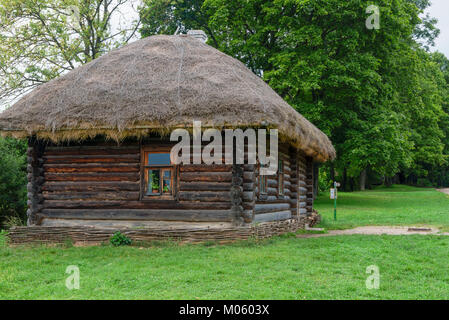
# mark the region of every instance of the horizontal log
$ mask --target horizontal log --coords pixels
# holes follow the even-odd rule
[[[229,201],[231,200],[230,193],[229,191],[213,192],[197,192],[179,191],[178,196],[179,200],[186,201],[198,201],[219,202],[224,202]]]
[[[227,182],[189,182],[181,181],[180,184],[180,191],[230,191],[231,187],[231,183]]]
[[[110,146],[75,146],[65,147],[47,147],[44,153],[45,156],[71,155],[106,155],[127,154],[140,153],[140,148],[137,146],[133,147],[125,146],[118,146],[114,147]]]
[[[131,201],[127,200],[109,200],[97,201],[90,199],[80,201],[74,200],[46,200],[43,206],[47,209],[177,209],[181,210],[204,209],[223,210],[230,209],[231,206],[229,202],[199,202],[185,201],[163,200],[145,200],[141,201],[135,200]]]
[[[45,181],[137,181],[141,178],[139,172],[124,173],[108,172],[103,172],[99,173],[45,173]]]
[[[255,214],[259,214],[269,212],[274,212],[287,210],[290,208],[290,204],[288,203],[275,203],[265,204],[256,203],[254,207],[255,213]]]
[[[278,180],[274,179],[267,179],[267,185],[268,187],[272,187],[277,188],[278,186]]]
[[[283,200],[279,200],[277,194],[275,195],[260,194],[258,198],[258,202],[259,201],[262,203],[280,203],[284,202]]]
[[[135,235],[142,234],[136,238],[132,237],[136,241],[146,241],[157,240],[153,238],[157,233],[161,238],[158,239],[178,239],[178,231],[189,237],[200,228],[204,230],[209,235],[208,230],[214,229],[214,230],[232,226],[232,222],[205,222],[161,221],[129,220],[97,220],[57,219],[46,218],[41,220],[40,226],[47,227],[51,227],[59,229],[68,227],[68,232],[75,243],[75,234],[79,235],[79,240],[84,242],[92,239],[98,239],[99,235],[109,231],[109,235],[104,238],[107,242],[116,230],[125,229]],[[62,234],[58,229],[50,233],[54,236],[61,236]],[[149,234],[149,238],[142,238],[141,235],[146,233]],[[78,232],[85,228],[86,232]],[[185,232],[189,230],[193,232]],[[99,238],[98,242],[102,242]]]
[[[276,221],[290,219],[292,215],[291,211],[289,210],[285,210],[287,211],[282,211],[269,213],[259,214],[255,215],[254,221],[257,222],[261,222]]]
[[[255,170],[256,166],[255,164],[245,164],[243,165],[244,167],[244,171],[253,172]]]
[[[254,182],[246,182],[248,183],[243,183],[243,190],[246,191],[252,191],[256,189],[256,186]]]
[[[48,203],[47,199],[48,200],[131,200],[139,200],[140,196],[140,192],[127,192],[123,191],[115,192],[51,192],[45,191],[42,193],[44,198]]]
[[[245,182],[254,182],[255,180],[255,173],[251,171],[245,171],[243,174],[243,178]]]
[[[183,172],[231,172],[232,170],[232,165],[218,165],[214,164],[210,165],[205,164],[197,165],[193,164],[191,165],[181,165],[180,167],[180,171]]]
[[[127,163],[105,164],[100,164],[96,163],[90,164],[74,164],[44,164],[44,168],[46,172],[57,173],[85,172],[140,172],[140,163]]]
[[[124,154],[122,155],[106,155],[102,156],[96,155],[86,155],[54,156],[46,156],[44,159],[46,163],[118,163],[140,162],[140,154]]]
[[[136,182],[107,182],[109,181],[102,182],[98,182],[94,181],[90,182],[61,182],[45,182],[42,187],[42,191],[118,191],[116,192],[125,191],[140,191],[140,184]]]
[[[247,192],[243,192],[242,197],[243,201],[247,202],[251,202],[255,200],[255,193],[252,191],[245,191]]]
[[[231,182],[232,178],[232,173],[230,172],[183,172],[180,176],[180,180],[183,181],[190,182],[197,181],[222,182]]]
[[[142,209],[128,209],[124,210],[116,209],[96,209],[98,210],[89,209],[85,210],[79,209],[66,210],[62,209],[44,209],[39,215],[44,218],[75,219],[109,220],[123,220],[174,221],[190,221],[194,222],[221,221],[233,221],[233,214],[231,210],[190,210],[192,211],[161,209],[156,210]]]

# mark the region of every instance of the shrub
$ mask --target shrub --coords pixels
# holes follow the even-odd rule
[[[119,231],[118,231],[111,237],[110,242],[113,246],[120,246],[127,245],[131,245],[131,239],[124,235]]]
[[[12,224],[16,225],[20,225],[26,222],[26,162],[26,149],[27,145],[25,141],[8,138],[0,138],[0,227],[8,227]]]
[[[332,186],[332,182],[329,177],[327,170],[326,170],[323,169],[319,171],[318,188],[318,191],[320,194],[329,190]]]
[[[11,216],[7,216],[4,221],[3,224],[6,229],[9,229],[16,226],[24,226],[25,224],[23,217],[22,217],[15,215],[9,215]]]
[[[424,178],[419,178],[417,181],[417,186],[420,187],[431,187],[434,185],[428,180],[430,179]]]

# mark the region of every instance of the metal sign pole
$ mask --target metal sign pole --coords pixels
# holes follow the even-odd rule
[[[334,181],[334,221],[338,220],[337,219],[337,188],[340,184],[338,182]]]

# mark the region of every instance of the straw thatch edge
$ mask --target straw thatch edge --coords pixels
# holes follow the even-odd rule
[[[72,141],[80,142],[88,139],[92,139],[98,136],[104,136],[106,140],[111,140],[119,143],[127,138],[143,138],[153,134],[157,134],[163,136],[169,136],[172,130],[181,128],[192,132],[192,127],[187,126],[163,127],[159,124],[148,124],[130,127],[120,130],[115,128],[100,126],[92,128],[92,124],[87,124],[78,128],[64,128],[53,131],[45,130],[35,130],[31,131],[0,129],[0,135],[3,137],[12,137],[18,139],[24,139],[33,136],[40,140],[49,141],[57,144]],[[315,149],[310,146],[310,140],[306,143],[298,139],[293,139],[294,134],[278,127],[280,142],[288,143],[298,150],[303,151],[306,155],[311,157],[318,162],[324,162],[335,159],[336,155],[335,151],[329,139],[323,133],[322,135],[326,141],[316,141],[317,145]],[[202,126],[202,130],[210,128],[223,129],[265,128],[269,129],[274,128],[266,125],[258,124],[247,126],[224,125],[219,127],[213,126]]]

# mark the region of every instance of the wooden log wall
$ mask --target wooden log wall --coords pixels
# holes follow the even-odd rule
[[[176,183],[178,190],[175,200],[165,200],[145,198],[141,200],[140,144],[132,143],[119,146],[104,143],[90,146],[47,146],[43,155],[43,168],[45,181],[42,186],[43,208],[39,214],[40,218],[95,220],[148,220],[202,222],[219,222],[224,221],[233,222],[235,213],[231,209],[231,186],[233,175],[232,166],[226,165],[183,165],[179,167],[179,177]]]
[[[28,205],[27,214],[27,226],[35,225],[38,221],[38,214],[42,209],[44,200],[41,193],[44,180],[44,171],[42,166],[44,161],[42,157],[44,148],[43,144],[32,138],[28,140],[27,159],[27,207]]]
[[[306,181],[305,179],[306,185],[306,214],[310,216],[313,212],[313,203],[314,199],[313,192],[313,183],[314,179],[313,174],[313,159],[307,156],[306,161]]]
[[[283,195],[279,195],[279,181],[278,174],[267,177],[267,193],[264,195],[259,193],[259,180],[260,176],[258,170],[256,173],[258,177],[256,190],[258,196],[254,206],[254,210],[255,216],[254,221],[259,222],[282,220],[288,219],[295,215],[292,211],[296,211],[290,202],[295,201],[296,193],[295,187],[296,183],[296,173],[293,174],[292,167],[295,168],[296,164],[292,161],[290,148],[288,144],[280,143],[278,147],[278,159],[283,161],[284,165],[283,181],[284,191]]]
[[[279,144],[279,159],[284,161],[284,194],[280,195],[278,191],[279,183],[277,174],[268,177],[267,194],[262,196],[258,194],[257,165],[198,164],[182,165],[177,169],[175,186],[177,190],[175,198],[166,200],[146,198],[141,197],[142,178],[141,173],[141,144],[137,142],[129,142],[120,146],[106,143],[99,143],[88,145],[61,146],[49,145],[45,148],[29,147],[29,213],[36,224],[45,219],[112,220],[184,221],[189,222],[233,222],[237,224],[278,220],[283,220],[312,212],[313,199],[311,159],[307,159],[303,153],[295,151],[286,144]]]
[[[256,175],[255,171],[256,165],[252,164],[247,164],[243,166],[244,170],[243,175],[243,204],[242,204],[244,212],[243,213],[244,222],[249,223],[254,220],[254,211],[256,200]]]
[[[244,220],[243,214],[244,210],[242,205],[243,195],[243,174],[244,170],[243,165],[234,164],[232,167],[232,181],[230,190],[231,202],[232,205],[231,210],[233,214],[235,223],[239,225],[243,224]]]
[[[303,152],[299,152],[297,156],[297,167],[298,189],[298,215],[307,215],[307,185],[306,180],[308,172],[306,157]]]
[[[298,153],[294,148],[290,149],[290,182],[290,209],[292,217],[296,217],[299,215],[298,206],[299,208],[298,189],[298,185],[299,181],[298,176]]]

